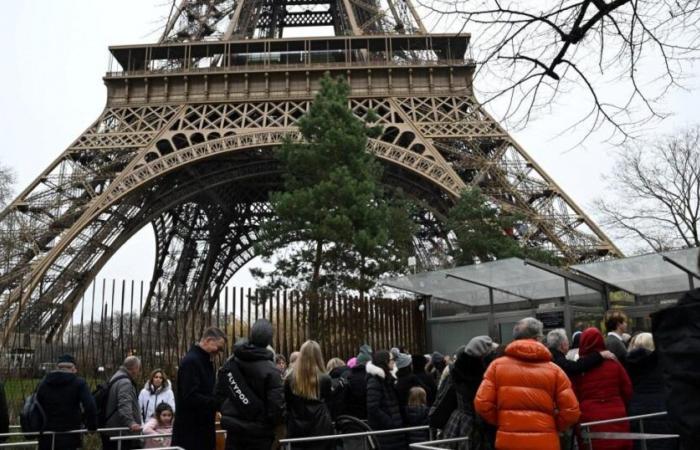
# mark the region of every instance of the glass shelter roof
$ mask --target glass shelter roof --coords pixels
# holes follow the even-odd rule
[[[638,296],[646,296],[681,292],[689,289],[689,274],[695,278],[700,279],[698,272],[698,248],[692,248],[644,255],[593,263],[571,266],[572,270],[597,279],[611,286],[616,287]]]
[[[698,248],[693,248],[599,262],[576,265],[567,270],[552,267],[516,258],[512,258],[480,264],[422,273],[384,280],[383,285],[394,288],[470,306],[483,306],[489,304],[489,291],[492,292],[494,304],[506,304],[526,301],[533,304],[564,297],[567,293],[565,280],[568,280],[568,293],[571,303],[586,305],[600,302],[600,293],[606,289],[626,291],[636,296],[647,296],[682,292],[692,287],[688,277],[700,279],[697,268]]]

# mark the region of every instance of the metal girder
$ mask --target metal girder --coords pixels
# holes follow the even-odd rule
[[[269,57],[263,72],[247,58],[242,66],[224,50],[200,68],[204,55],[157,68],[141,63],[138,74],[110,73],[105,79],[109,91],[108,106],[98,119],[0,214],[0,321],[4,343],[19,323],[30,324],[49,338],[58,338],[83,292],[110,257],[139,229],[152,222],[156,235],[156,260],[148,297],[179,311],[204,308],[231,276],[253,257],[259,222],[270,217],[267,194],[282,178],[271,151],[286,139],[301,139],[296,123],[308,110],[322,74],[330,69],[345,75],[352,86],[349,106],[360,119],[373,110],[385,131],[381,137],[369,140],[368,150],[384,164],[386,187],[397,188],[424,205],[415,220],[421,225],[413,243],[424,268],[449,264],[449,231],[443,227],[446,213],[466,186],[478,186],[503,208],[517,211],[526,218],[526,226],[516,236],[526,244],[551,247],[571,262],[620,253],[613,244],[517,143],[481,107],[471,94],[472,65],[446,49],[465,47],[469,38],[441,36],[440,48],[415,51],[414,46],[434,41],[411,35],[425,32],[410,0],[185,0],[175,3],[161,42],[265,37],[269,49],[287,26],[333,25],[338,35],[383,33],[375,38],[348,38],[340,70],[337,51],[315,62],[323,43],[307,41],[297,47],[309,53],[302,68],[279,66]],[[392,38],[404,42],[394,55],[388,43]],[[164,46],[202,49],[202,44]],[[159,51],[149,46],[144,55]],[[232,41],[217,46],[225,50]]]

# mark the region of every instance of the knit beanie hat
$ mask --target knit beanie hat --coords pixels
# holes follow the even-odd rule
[[[492,339],[488,336],[478,336],[471,339],[465,348],[465,353],[470,356],[481,357],[493,350],[493,343]]]
[[[414,372],[418,373],[422,373],[425,372],[425,368],[428,362],[427,358],[424,355],[420,354],[416,354],[412,355],[412,361]]]
[[[444,355],[439,352],[436,351],[431,354],[431,361],[433,365],[436,365],[444,362]]]
[[[357,356],[357,363],[358,365],[365,364],[370,361],[372,360],[372,355],[373,351],[371,347],[369,345],[365,344],[359,347],[359,353]]]
[[[64,354],[64,355],[59,356],[57,363],[60,364],[71,364],[75,365],[76,364],[76,360],[75,359],[72,355],[68,354]]]
[[[402,353],[398,353],[398,357],[395,357],[395,362],[397,369],[402,369],[406,367],[409,367],[412,363],[412,359],[410,355]]]
[[[265,348],[270,345],[271,345],[273,336],[273,329],[272,325],[270,321],[266,319],[258,319],[254,324],[251,330],[250,338],[249,343],[257,347]]]

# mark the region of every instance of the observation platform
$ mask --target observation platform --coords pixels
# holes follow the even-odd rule
[[[111,57],[108,71],[104,79],[108,89],[110,105],[121,104],[192,101],[214,101],[274,97],[311,97],[318,87],[318,81],[325,72],[344,76],[351,85],[351,96],[413,95],[431,93],[461,92],[468,95],[471,91],[474,62],[465,58],[470,36],[466,34],[433,34],[429,35],[382,35],[216,41],[118,46],[110,47]]]

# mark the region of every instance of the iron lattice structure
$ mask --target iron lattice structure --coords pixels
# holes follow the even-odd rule
[[[287,136],[300,139],[294,123],[307,111],[324,73],[344,76],[351,86],[350,106],[360,118],[374,109],[386,131],[380,139],[370,140],[368,149],[385,164],[384,182],[391,188],[399,188],[423,207],[415,252],[426,269],[440,261],[440,249],[450,240],[443,224],[446,213],[465,187],[478,186],[503,209],[519,212],[526,220],[512,232],[523,244],[553,248],[570,262],[620,254],[607,237],[479,104],[471,89],[474,64],[465,57],[470,36],[462,34],[428,34],[410,0],[184,0],[174,5],[159,44],[110,47],[113,61],[105,78],[108,94],[107,105],[100,117],[0,214],[0,315],[4,343],[18,325],[28,326],[50,339],[59,336],[87,286],[118,248],[145,225],[152,224],[157,239],[156,260],[146,306],[154,297],[157,285],[167,286],[158,301],[193,311],[208,307],[235,272],[253,258],[259,223],[269,218],[268,193],[280,186],[280,170],[271,150]],[[321,38],[281,38],[286,27],[332,26],[336,36]]]

